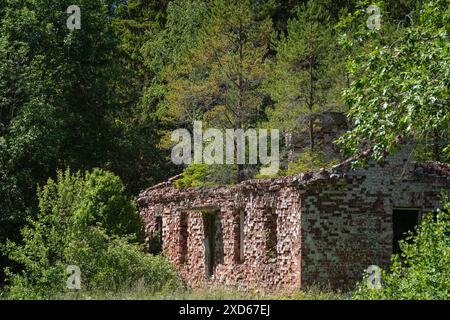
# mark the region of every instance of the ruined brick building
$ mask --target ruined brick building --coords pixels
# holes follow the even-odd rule
[[[403,232],[410,230],[420,221],[423,214],[439,208],[438,196],[442,189],[450,190],[450,166],[433,162],[415,163],[406,150],[387,158],[384,164],[377,164],[370,161],[363,167],[351,170],[350,159],[332,169],[275,179],[245,181],[237,185],[183,189],[175,189],[170,181],[154,186],[141,193],[138,201],[149,239],[161,236],[163,250],[189,285],[218,284],[243,288],[276,289],[296,289],[315,284],[341,288],[350,287],[361,278],[363,270],[373,264],[383,266],[387,264],[392,253],[398,250],[397,244]]]

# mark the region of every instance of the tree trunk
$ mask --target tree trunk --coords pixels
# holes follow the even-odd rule
[[[238,108],[236,111],[236,122],[235,129],[241,129],[242,123],[242,111],[244,106],[243,103],[243,72],[242,68],[243,64],[243,41],[241,35],[241,28],[238,34],[239,56],[239,60],[238,83]],[[245,170],[244,164],[237,164],[237,183],[244,181],[245,179],[244,168]],[[244,147],[245,145],[245,137],[244,139]],[[243,149],[245,155],[245,148],[244,150]],[[237,142],[236,145],[237,148]],[[237,152],[236,155],[237,157]]]
[[[310,146],[310,150],[313,151],[315,146],[314,135],[314,122],[312,116],[312,114],[309,119],[309,132]]]
[[[309,101],[308,105],[310,113],[309,116],[309,131],[310,147],[311,151],[313,151],[315,146],[314,139],[314,126],[313,115],[315,99],[315,92],[314,71],[314,66],[313,68],[314,61],[314,57],[310,55],[309,64],[310,86],[310,94]]]

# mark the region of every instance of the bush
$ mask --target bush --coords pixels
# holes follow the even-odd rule
[[[204,164],[194,164],[192,163],[186,167],[183,173],[183,177],[180,179],[175,181],[175,187],[183,189],[183,188],[196,187],[210,186],[221,185],[227,185],[236,183],[237,179],[236,180],[237,174],[236,166],[232,165],[224,165],[216,164],[212,165]]]
[[[65,291],[67,279],[66,270],[68,265],[77,265],[81,268],[82,290],[86,291],[98,289],[109,290],[116,290],[125,286],[129,286],[138,281],[142,281],[152,290],[157,290],[165,286],[169,286],[177,279],[174,272],[164,258],[143,253],[143,245],[136,242],[142,239],[142,224],[134,202],[125,195],[124,187],[119,178],[106,171],[94,169],[91,173],[87,172],[84,177],[79,173],[72,175],[70,171],[58,172],[57,182],[49,179],[47,185],[38,190],[39,212],[36,220],[30,220],[29,225],[22,230],[23,244],[8,242],[4,248],[10,259],[24,266],[21,273],[13,273],[7,270],[10,298],[29,299],[49,298]]]
[[[339,161],[328,156],[324,152],[317,150],[313,151],[309,149],[305,149],[299,154],[297,162],[289,162],[288,175],[321,170],[319,169],[323,168],[328,169],[339,163]]]
[[[358,299],[450,299],[450,201],[448,197],[444,195],[444,210],[438,210],[437,214],[428,214],[416,231],[416,235],[410,233],[409,237],[400,243],[402,253],[391,256],[391,266],[389,272],[382,272],[382,277],[384,284],[382,288],[378,289],[372,289],[368,288],[366,280],[360,283],[353,297]]]
[[[177,280],[176,275],[170,265],[163,256],[159,255],[155,256],[150,254],[144,254],[142,246],[128,242],[125,237],[109,236],[100,229],[93,227],[86,237],[77,241],[74,241],[66,248],[65,255],[68,261],[72,264],[80,266],[82,272],[83,288],[88,291],[94,291],[98,290],[107,291],[119,291],[125,288],[131,287],[138,283],[144,284],[148,291],[158,291],[164,288],[175,286]]]

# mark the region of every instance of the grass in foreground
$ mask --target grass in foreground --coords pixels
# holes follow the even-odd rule
[[[264,293],[256,291],[242,291],[219,287],[211,288],[189,289],[181,289],[178,291],[171,291],[151,292],[140,286],[126,290],[121,290],[117,292],[85,292],[81,291],[77,292],[70,292],[54,298],[58,300],[153,300],[342,300],[349,299],[350,295],[337,292],[319,290],[314,288],[303,291],[288,292],[280,291],[269,293]]]

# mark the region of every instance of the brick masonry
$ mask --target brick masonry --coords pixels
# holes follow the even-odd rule
[[[361,278],[363,270],[372,264],[386,266],[392,253],[393,239],[392,213],[394,208],[418,208],[423,214],[439,208],[438,196],[442,189],[450,190],[450,166],[432,162],[419,164],[412,161],[407,148],[393,156],[387,157],[383,165],[368,161],[366,166],[351,170],[351,159],[331,169],[275,179],[249,180],[236,185],[182,189],[173,188],[171,180],[145,190],[138,198],[141,215],[145,223],[148,240],[157,232],[157,217],[162,216],[163,252],[176,267],[187,284],[193,287],[216,284],[245,289],[258,289],[265,290],[284,289],[293,290],[312,285],[326,285],[332,288],[350,288]],[[213,218],[214,229],[207,224],[209,214]],[[206,235],[214,232],[214,240]],[[239,240],[243,226],[243,241]],[[212,262],[212,275],[209,267]],[[240,223],[242,214],[244,224]]]

